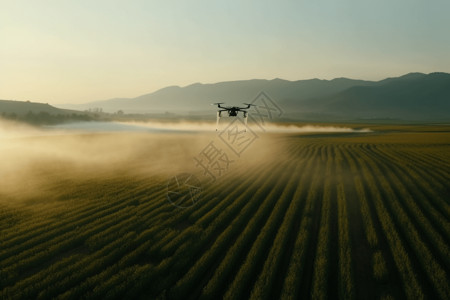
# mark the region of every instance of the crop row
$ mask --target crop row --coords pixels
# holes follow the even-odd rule
[[[76,187],[58,191],[55,201],[33,204],[34,210],[2,209],[0,235],[0,298],[137,298],[141,297],[181,299],[188,298],[214,299],[219,298],[283,299],[336,297],[350,299],[373,292],[380,296],[417,299],[424,297],[450,299],[448,283],[450,266],[450,207],[445,195],[450,157],[438,146],[415,145],[411,147],[363,141],[338,143],[336,139],[291,137],[280,141],[285,149],[285,155],[249,168],[244,167],[232,170],[214,183],[203,188],[200,201],[192,207],[180,209],[167,202],[164,180],[127,178],[127,182],[113,177],[86,184],[87,189],[76,195]],[[365,269],[367,276],[360,276],[356,271]],[[363,283],[364,278],[374,279]],[[358,253],[362,248],[368,253]]]

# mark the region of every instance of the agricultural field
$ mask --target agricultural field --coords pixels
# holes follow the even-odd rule
[[[262,135],[214,182],[207,182],[193,159],[215,136],[196,134],[172,135],[139,133],[131,136],[121,133],[82,135],[75,137],[50,136],[27,138],[19,141],[34,149],[34,154],[17,152],[13,145],[4,151],[0,181],[0,299],[96,299],[100,298],[119,299],[326,299],[450,299],[450,126],[403,126],[369,125],[373,133],[274,133]],[[167,197],[169,177],[182,172],[193,172],[204,183],[197,202],[192,206],[181,208],[171,204]]]

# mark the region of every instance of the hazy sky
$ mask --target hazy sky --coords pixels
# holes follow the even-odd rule
[[[0,0],[0,99],[28,100],[52,103],[78,103],[117,97],[135,97],[169,85],[184,86],[196,82],[209,83],[222,81],[259,78],[272,79],[277,77],[290,80],[315,78],[328,79],[343,77],[377,80],[416,71],[427,73],[437,71],[450,72],[450,0],[364,0],[230,1],[72,0]]]

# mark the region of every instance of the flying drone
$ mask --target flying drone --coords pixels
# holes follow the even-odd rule
[[[254,104],[242,103],[248,107],[227,106],[222,106],[220,105],[225,103],[215,103],[212,105],[218,105],[216,106],[220,109],[217,111],[217,115],[216,130],[216,132],[219,124],[219,121],[222,115],[222,112],[227,111],[229,117],[235,117],[238,115],[238,111],[243,113],[244,120],[244,124],[247,125],[247,121],[249,113],[247,110],[252,106],[256,106]]]

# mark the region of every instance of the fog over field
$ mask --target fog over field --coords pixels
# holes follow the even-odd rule
[[[338,133],[349,132],[371,132],[371,130],[367,128],[357,129],[353,129],[348,127],[336,126],[301,125],[290,125],[269,123],[263,125],[264,132],[287,133],[310,133],[315,132],[319,133],[324,132],[334,132]],[[139,128],[141,127],[153,129],[184,131],[194,131],[200,132],[202,131],[209,132],[215,128],[215,123],[209,122],[176,122],[172,123],[154,122],[125,122],[120,124],[133,125]],[[218,130],[225,130],[227,120],[225,122],[221,120],[225,125],[221,124]],[[249,124],[249,127],[254,130],[258,130],[258,126],[254,124]]]
[[[169,176],[178,172],[196,171],[194,157],[219,135],[215,130],[215,123],[209,122],[93,122],[75,123],[39,128],[9,121],[0,121],[0,154],[2,158],[2,166],[0,170],[0,194],[22,194],[26,195],[44,193],[56,181],[64,179],[71,180],[80,179],[87,180],[110,173],[125,173],[137,176]],[[239,166],[244,166],[282,157],[283,151],[272,152],[274,147],[280,148],[273,136],[279,133],[333,133],[370,132],[370,129],[361,129],[355,130],[347,127],[303,125],[286,125],[266,124],[263,131],[255,125],[250,126],[258,138],[249,147],[240,159]],[[226,119],[218,128],[222,131],[227,124]]]
[[[50,185],[62,179],[75,180],[81,179],[87,180],[108,174],[133,174],[137,176],[142,173],[144,175],[165,174],[183,166],[183,164],[192,162],[180,158],[180,153],[195,153],[195,144],[183,142],[184,137],[177,134],[166,135],[162,134],[146,134],[131,131],[113,132],[109,131],[99,132],[63,129],[38,129],[31,127],[9,123],[0,123],[0,154],[2,158],[2,165],[0,169],[0,193],[5,194],[9,192],[26,193],[42,193]],[[196,141],[208,138],[196,136]]]
[[[193,133],[197,132],[214,132],[216,126],[216,122],[206,122],[186,121],[172,122],[151,121],[145,122],[131,121],[125,122],[86,122],[70,123],[46,127],[49,129],[69,130],[92,131],[118,131],[141,132],[189,132]],[[259,127],[253,123],[249,123],[248,127],[253,130],[278,133],[311,133],[315,132],[320,133],[334,132],[338,133],[365,132],[373,132],[368,128],[363,128],[355,129],[343,126],[307,125],[301,125],[297,124],[293,125],[286,124],[266,123]],[[234,119],[222,119],[217,130],[225,130]]]
[[[132,124],[103,122],[77,123],[44,128],[38,128],[12,122],[2,121],[0,125],[0,154],[2,158],[2,164],[0,170],[0,194],[7,195],[42,195],[47,190],[51,190],[53,185],[59,185],[61,180],[82,180],[88,180],[105,176],[125,174],[142,177],[160,176],[167,179],[172,173],[192,171],[195,167],[193,159],[217,134],[214,130],[213,124],[199,123],[179,123],[175,124],[153,123]],[[258,151],[260,155],[266,151]]]

